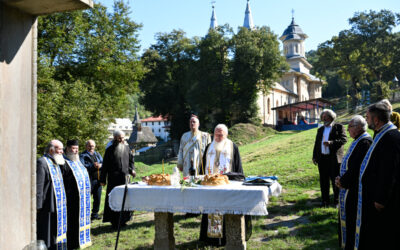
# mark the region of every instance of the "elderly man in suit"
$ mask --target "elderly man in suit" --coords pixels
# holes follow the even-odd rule
[[[334,194],[334,204],[337,205],[338,201],[339,190],[335,185],[335,179],[339,174],[340,165],[344,154],[343,146],[347,142],[347,138],[344,126],[341,124],[334,122],[336,115],[331,109],[324,109],[321,115],[321,121],[325,124],[318,129],[314,146],[313,155],[312,159],[314,164],[318,165],[318,167],[320,178],[320,185],[322,201],[321,206],[325,207],[330,204],[329,193],[330,186],[329,181],[331,181]]]

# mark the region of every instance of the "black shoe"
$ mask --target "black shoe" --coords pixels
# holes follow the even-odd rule
[[[91,216],[91,220],[100,220],[101,218],[102,217],[97,214],[95,214]]]

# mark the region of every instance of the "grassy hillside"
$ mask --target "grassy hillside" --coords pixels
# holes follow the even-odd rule
[[[297,132],[267,133],[253,142],[239,147],[246,176],[247,175],[275,175],[279,177],[279,181],[283,188],[282,196],[271,198],[268,205],[269,216],[253,217],[253,235],[247,243],[248,249],[338,249],[337,234],[337,208],[319,208],[320,197],[317,167],[311,163],[312,151],[316,133],[316,129],[307,131]],[[152,249],[154,236],[153,213],[135,212],[135,215],[121,233],[119,247],[121,249]],[[211,249],[198,241],[201,217],[187,219],[181,214],[174,214],[174,226],[177,249]],[[115,242],[116,231],[112,230],[110,225],[95,221],[92,225],[92,237],[93,245],[90,249],[112,249]],[[136,163],[139,177],[153,173],[160,173],[162,169],[162,164],[147,165],[140,163]],[[172,172],[173,164],[165,163],[166,172]]]

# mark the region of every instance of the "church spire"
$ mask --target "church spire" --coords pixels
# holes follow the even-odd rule
[[[212,1],[212,13],[210,25],[210,29],[214,29],[218,27],[217,19],[216,16],[214,7],[215,1]]]
[[[253,19],[252,18],[251,11],[249,3],[249,0],[247,0],[247,2],[245,14],[244,22],[243,26],[246,28],[251,30],[254,29]]]
[[[135,114],[133,122],[132,121],[133,126],[141,124],[141,123],[138,112],[137,105],[135,105]]]

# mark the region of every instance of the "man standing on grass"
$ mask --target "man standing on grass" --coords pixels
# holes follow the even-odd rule
[[[330,189],[330,181],[331,181],[334,194],[334,205],[338,204],[339,191],[335,184],[335,179],[339,174],[340,164],[341,164],[344,152],[343,146],[347,141],[346,133],[343,125],[334,122],[336,115],[331,109],[324,109],[321,114],[321,120],[324,124],[324,126],[320,127],[317,132],[313,153],[313,157],[312,160],[314,164],[318,165],[318,167],[320,178],[320,185],[322,201],[321,206],[326,208],[330,203],[329,193]]]
[[[100,177],[100,182],[103,187],[107,182],[106,198],[104,208],[103,222],[111,222],[113,228],[116,229],[118,228],[120,213],[111,210],[108,200],[108,196],[112,189],[116,186],[125,184],[126,181],[125,176],[129,174],[135,177],[136,173],[134,169],[134,157],[130,150],[128,145],[125,145],[125,139],[124,141],[125,133],[119,130],[115,130],[113,134],[114,137],[112,145],[107,148],[104,157],[102,169]],[[128,221],[130,220],[132,212],[126,211],[122,213],[121,226],[125,226]]]
[[[67,243],[68,249],[84,248],[91,245],[90,232],[90,207],[91,203],[90,194],[91,191],[90,180],[88,173],[86,169],[81,162],[79,158],[79,144],[78,140],[68,140],[64,158],[66,163],[63,168],[63,176],[67,200]]]
[[[232,177],[237,177],[241,176],[244,177],[240,155],[237,145],[227,138],[228,134],[228,128],[223,124],[218,124],[214,130],[214,140],[206,147],[203,160],[204,160],[204,167],[200,172],[208,175],[215,174],[231,174]],[[200,233],[200,240],[212,245],[226,245],[226,237],[225,216],[214,214],[203,214],[202,217]],[[250,238],[252,231],[252,227],[251,216],[245,214],[245,237],[246,241]]]
[[[100,172],[102,165],[103,159],[101,155],[95,150],[96,146],[94,140],[88,140],[86,143],[86,150],[80,154],[80,159],[82,163],[86,168],[89,174],[91,182],[91,193],[93,196],[93,204],[91,216],[91,220],[97,220],[102,218],[98,215],[101,199],[102,187],[100,184]]]
[[[37,219],[36,223],[37,229],[37,239],[44,241],[47,248],[50,249],[66,249],[67,245],[66,235],[67,231],[67,219],[66,196],[61,169],[60,166],[64,165],[65,161],[63,157],[63,144],[58,140],[51,140],[46,147],[43,157],[39,158],[37,161],[36,175],[37,179],[36,184],[36,191]]]
[[[359,176],[358,201],[355,240],[355,249],[397,249],[398,239],[400,233],[400,133],[395,126],[389,121],[391,112],[390,106],[385,102],[382,101],[371,105],[367,108],[366,118],[369,128],[375,131],[373,142],[361,164]]]
[[[340,172],[340,176],[336,176],[336,185],[340,188],[339,199],[339,234],[340,246],[345,249],[354,249],[355,226],[357,211],[357,202],[358,188],[359,172],[361,164],[372,142],[371,136],[366,132],[367,128],[367,122],[361,115],[355,115],[348,124],[348,131],[351,137],[354,139],[342,161]]]

